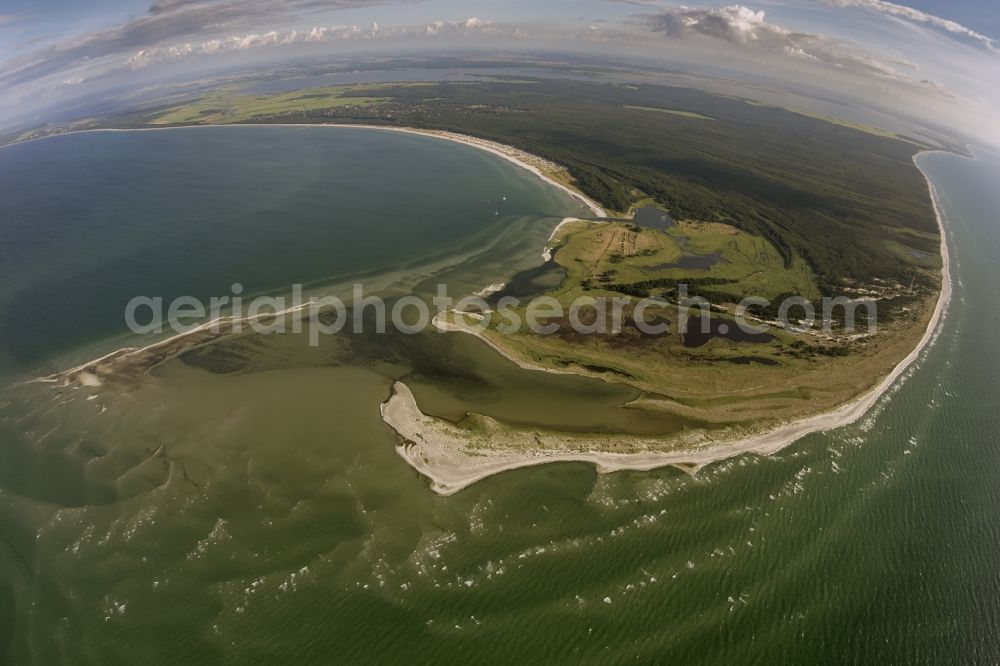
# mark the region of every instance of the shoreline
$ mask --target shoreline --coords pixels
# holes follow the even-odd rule
[[[432,451],[436,455],[450,455],[448,464],[433,464],[426,455],[434,444],[419,433],[420,445],[404,433],[414,434],[414,425],[427,418],[430,424],[437,420],[421,414],[407,386],[397,381],[389,399],[379,407],[383,420],[406,441],[396,451],[416,470],[431,480],[431,488],[440,494],[452,494],[482,479],[504,471],[551,462],[588,462],[594,464],[600,474],[627,469],[642,471],[673,465],[692,473],[707,464],[748,452],[770,455],[808,435],[850,425],[864,416],[934,340],[952,293],[949,254],[943,215],[935,185],[919,166],[920,155],[943,151],[929,150],[916,153],[911,160],[926,180],[941,238],[942,280],[937,302],[920,341],[880,382],[854,399],[825,412],[783,424],[761,433],[713,442],[700,441],[697,448],[622,454],[581,450],[490,451],[481,449],[471,455],[453,451]],[[249,123],[228,125],[202,125],[132,128],[93,128],[70,133],[156,131],[210,127],[334,127],[390,131],[433,137],[467,145],[493,154],[526,170],[584,204],[598,217],[607,217],[605,211],[588,197],[554,180],[523,158],[531,157],[543,163],[548,161],[516,148],[478,138],[445,131],[363,124],[285,124]],[[127,347],[62,372],[32,381],[46,383],[64,382],[96,387],[104,376],[111,375],[122,362],[168,349],[185,338],[196,337],[218,321],[212,321],[186,332],[141,348]],[[574,371],[548,368],[521,361],[477,331],[435,318],[431,324],[440,329],[476,335],[495,351],[525,370],[565,374],[582,374]],[[579,218],[566,217],[554,228],[541,255],[547,261],[551,259],[550,243],[562,226]],[[210,342],[214,339],[196,342],[194,346]],[[650,441],[635,436],[631,441]]]
[[[232,123],[233,124],[151,126],[130,128],[89,128],[54,134],[8,145],[18,145],[74,134],[109,132],[132,132],[182,130],[189,129],[235,127],[346,128],[389,131],[441,139],[458,143],[488,152],[524,169],[583,204],[597,217],[608,217],[607,212],[594,200],[547,175],[537,166],[525,160],[528,158],[562,168],[549,160],[507,144],[450,131],[380,125],[344,123]]]
[[[552,251],[553,249],[551,245],[557,234],[560,229],[570,223],[580,221],[580,218],[572,217],[564,217],[556,226],[552,231],[541,254],[541,255],[545,263],[551,261],[553,256]]]
[[[507,350],[485,336],[478,330],[458,322],[443,320],[442,316],[449,313],[437,313],[431,320],[430,325],[442,332],[456,332],[472,335],[480,340],[497,353],[522,369],[532,371],[543,372],[551,374],[584,376],[581,373],[564,369],[552,368],[530,363],[516,357]],[[470,314],[452,310],[448,312],[461,316]]]
[[[705,465],[746,453],[771,455],[808,435],[847,426],[861,419],[897,381],[937,337],[944,314],[952,295],[950,259],[943,213],[936,188],[919,164],[920,155],[940,151],[923,151],[913,156],[913,163],[925,178],[940,233],[941,269],[941,288],[932,315],[918,344],[877,384],[854,399],[828,411],[784,424],[763,433],[715,442],[697,449],[620,454],[600,451],[541,450],[531,451],[498,450],[494,452],[477,449],[473,452],[449,450],[443,442],[434,443],[427,437],[426,428],[444,423],[420,412],[410,390],[400,382],[395,382],[391,397],[379,407],[383,420],[404,439],[404,443],[397,447],[397,453],[421,474],[430,479],[432,490],[441,495],[453,494],[483,479],[505,471],[554,462],[584,462],[593,464],[599,474],[625,470],[644,471],[673,465],[692,474]],[[456,326],[448,329],[475,335],[506,357],[527,370],[537,369],[518,361],[476,331]],[[634,437],[633,443],[650,439]]]
[[[453,132],[403,127],[357,124],[328,123],[320,124],[269,123],[234,124],[125,128],[89,128],[41,137],[22,143],[41,141],[71,134],[183,130],[203,128],[238,127],[347,128],[392,131],[441,139],[458,143],[488,152],[531,173],[546,183],[564,192],[587,207],[597,217],[607,217],[606,212],[593,200],[546,175],[535,165],[525,161],[526,157],[558,167],[554,163],[511,146]],[[224,323],[237,324],[233,317],[221,317],[196,326],[192,329],[146,345],[122,347],[67,369],[18,383],[24,384],[41,383],[84,386],[94,388],[103,385],[102,377],[110,376],[136,362],[143,364],[146,356],[154,356],[157,351],[169,347],[183,347],[183,342],[199,336],[213,327]],[[550,233],[543,257],[552,258],[548,246],[558,230],[567,223],[581,219],[576,217],[564,217]],[[269,315],[284,316],[303,308],[306,304]],[[236,333],[215,333],[214,341]],[[189,347],[200,346],[208,341],[196,340]],[[245,317],[240,324],[253,324]],[[173,355],[182,354],[185,348],[177,350]],[[493,348],[503,354],[499,347]]]
[[[318,126],[393,131],[410,134],[440,138],[476,148],[498,156],[530,172],[542,180],[567,194],[585,205],[597,217],[607,217],[606,211],[590,198],[545,174],[540,168],[524,160],[521,156],[529,156],[542,162],[556,165],[550,161],[517,148],[498,142],[449,131],[403,127],[357,124],[330,123]],[[307,125],[288,124],[283,126],[302,127]],[[254,126],[268,126],[265,124],[255,124]]]
[[[229,315],[220,316],[144,346],[126,346],[110,352],[102,356],[61,371],[22,382],[22,384],[54,384],[61,388],[71,387],[80,388],[98,388],[104,385],[109,378],[113,380],[144,372],[166,361],[197,347],[251,331],[255,324],[292,315],[313,306],[312,300],[276,312],[240,317]],[[223,330],[223,326],[228,326],[230,330]]]

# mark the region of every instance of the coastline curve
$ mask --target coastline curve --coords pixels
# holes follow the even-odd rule
[[[429,479],[432,490],[441,495],[453,494],[483,479],[505,471],[554,462],[584,462],[593,464],[599,474],[627,470],[644,471],[673,465],[692,474],[708,464],[746,453],[771,455],[808,435],[847,426],[861,419],[936,339],[952,294],[952,280],[945,217],[935,185],[920,166],[918,159],[921,155],[938,151],[923,151],[913,156],[914,165],[925,178],[940,232],[941,272],[941,288],[932,315],[917,346],[895,366],[889,374],[873,387],[854,399],[826,412],[782,424],[765,432],[716,442],[692,441],[673,450],[636,453],[614,453],[589,449],[585,438],[573,438],[571,450],[554,448],[529,451],[506,449],[487,450],[482,448],[471,449],[455,441],[455,427],[421,413],[409,388],[400,382],[394,384],[392,394],[379,408],[383,419],[402,439],[403,443],[397,447],[397,453],[421,474]],[[555,443],[569,443],[565,434],[553,433],[547,437]],[[656,440],[632,438],[631,443],[654,447]],[[547,370],[520,364],[525,370]],[[449,330],[471,332],[457,327]],[[540,441],[541,435],[535,432],[535,439]]]

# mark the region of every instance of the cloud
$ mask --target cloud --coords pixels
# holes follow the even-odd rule
[[[212,55],[255,48],[340,40],[365,40],[398,37],[430,37],[453,36],[461,37],[483,34],[501,34],[509,36],[518,36],[516,28],[497,26],[494,22],[473,17],[462,21],[436,21],[419,28],[381,28],[374,22],[369,30],[355,26],[316,26],[306,30],[272,31],[261,33],[251,33],[201,41],[159,46],[142,49],[128,57],[125,64],[131,69],[140,69],[159,62],[182,59],[191,56]]]
[[[252,33],[202,41],[152,47],[139,50],[127,58],[126,65],[133,70],[138,69],[160,62],[200,55],[212,55],[261,47],[344,39],[358,39],[373,38],[381,34],[377,24],[373,24],[371,29],[367,30],[354,26],[317,26],[307,30],[293,30],[285,32],[271,31],[263,33]]]
[[[493,30],[495,24],[491,21],[486,21],[473,17],[463,21],[437,21],[427,24],[424,29],[424,34],[429,36],[444,35],[464,35],[475,33],[489,32]]]
[[[212,0],[154,0],[149,10],[149,14],[159,14],[194,5],[205,5],[212,4]]]
[[[0,26],[4,25],[20,20],[21,18],[20,16],[11,14],[0,14]]]
[[[755,11],[743,6],[734,5],[715,9],[695,9],[683,7],[664,11],[658,15],[649,17],[653,28],[673,37],[684,37],[694,33],[698,33],[736,43],[743,43],[773,36],[786,36],[791,32],[780,26],[765,22],[765,11]]]
[[[223,12],[235,7],[248,15],[270,15],[296,9],[335,10],[362,7],[385,3],[371,0],[154,0],[148,11],[148,15],[155,16],[178,12],[199,12],[207,14],[214,12]]]
[[[67,40],[27,55],[0,63],[0,88],[38,80],[83,64],[93,63],[103,58],[155,48],[160,44],[189,39],[234,28],[250,28],[269,18],[280,17],[286,20],[296,16],[296,12],[305,13],[320,10],[348,9],[386,4],[386,0],[155,0],[147,14],[110,28]]]
[[[756,11],[740,4],[710,9],[681,7],[662,10],[658,13],[641,15],[640,20],[649,29],[675,39],[685,39],[693,37],[705,37],[724,41],[734,45],[788,56],[878,75],[899,78],[899,74],[892,65],[858,48],[846,45],[816,33],[796,31],[766,20],[764,11]],[[900,62],[896,64],[910,65]]]
[[[882,13],[942,29],[950,33],[968,38],[994,52],[1000,52],[994,40],[954,21],[946,19],[909,7],[882,0],[824,0],[827,4],[839,7],[854,7]]]

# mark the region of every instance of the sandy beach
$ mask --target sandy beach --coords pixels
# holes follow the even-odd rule
[[[541,256],[545,262],[551,261],[553,256],[552,242],[555,238],[559,230],[566,225],[572,222],[579,221],[579,218],[567,217],[562,219],[552,231],[548,240],[544,248]]]
[[[532,173],[554,187],[558,188],[586,205],[596,217],[607,217],[606,211],[597,203],[583,194],[555,180],[543,172],[543,168],[554,171],[562,169],[558,165],[535,155],[508,145],[453,132],[374,125],[342,124],[327,124],[326,127],[358,128],[391,131],[435,137],[474,147],[494,154]]]
[[[540,447],[496,448],[489,446],[469,446],[457,426],[421,413],[411,392],[400,381],[395,384],[392,395],[381,407],[382,418],[405,440],[397,449],[400,456],[430,480],[432,490],[443,495],[452,494],[484,478],[504,471],[553,462],[585,462],[593,464],[599,473],[627,470],[643,471],[666,466],[676,466],[693,473],[707,464],[745,453],[771,455],[807,435],[846,426],[857,421],[867,413],[937,337],[941,320],[952,295],[949,255],[943,214],[935,187],[928,177],[924,175],[933,204],[941,238],[942,276],[941,290],[931,317],[918,345],[878,384],[853,400],[827,412],[787,423],[758,434],[710,442],[693,440],[670,442],[647,438],[625,438],[632,447],[648,448],[649,452],[620,454],[597,450],[598,442],[591,438],[593,450],[588,450],[587,437],[555,433],[531,433]],[[461,326],[448,326],[447,330],[474,332]],[[492,347],[509,358],[507,353],[480,335]],[[600,441],[605,445],[616,436],[602,436]],[[530,370],[542,369],[517,362],[521,367]],[[919,168],[919,153],[913,163]],[[512,433],[504,431],[503,436],[509,439]]]

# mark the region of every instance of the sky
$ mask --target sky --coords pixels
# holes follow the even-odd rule
[[[281,62],[302,55],[464,47],[523,49],[553,48],[606,55],[614,54],[728,70],[737,76],[814,87],[873,104],[984,133],[1000,144],[1000,3],[995,0],[765,0],[682,4],[661,0],[187,0],[0,0],[0,123],[14,119],[35,122],[74,99],[106,90],[124,90],[232,64]]]

